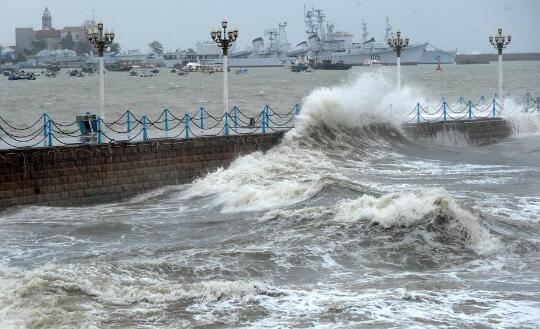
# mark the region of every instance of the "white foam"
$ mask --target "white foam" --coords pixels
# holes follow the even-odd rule
[[[357,199],[343,201],[336,205],[336,220],[349,222],[363,220],[367,220],[380,225],[385,228],[416,225],[421,223],[438,225],[435,223],[440,220],[448,220],[444,224],[446,233],[457,239],[465,239],[471,249],[480,254],[490,253],[498,248],[498,240],[490,235],[488,230],[480,224],[480,216],[460,205],[443,189],[429,189],[414,193],[394,193],[385,195],[379,198],[369,195],[364,195]]]

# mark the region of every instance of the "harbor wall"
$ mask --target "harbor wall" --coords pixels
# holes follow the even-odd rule
[[[265,151],[279,143],[284,133],[205,137],[186,139],[161,139],[144,142],[95,144],[46,148],[35,148],[0,150],[0,209],[12,206],[30,204],[54,206],[72,206],[111,201],[127,197],[165,185],[189,183],[195,178],[219,167],[226,166],[237,156],[260,150]]]
[[[498,53],[492,53],[490,54],[460,54],[456,55],[456,63],[459,64],[489,64],[487,63],[498,61]],[[503,56],[503,61],[540,61],[540,53],[504,53]]]
[[[495,143],[510,136],[512,132],[511,126],[505,119],[496,117],[494,118],[489,118],[470,120],[459,120],[443,122],[442,121],[434,122],[408,123],[401,125],[404,131],[410,138],[425,140],[439,140],[445,142],[465,142],[472,145],[485,145]]]

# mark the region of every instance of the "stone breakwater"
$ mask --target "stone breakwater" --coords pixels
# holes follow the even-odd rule
[[[111,201],[135,195],[165,185],[189,183],[195,178],[219,167],[226,166],[238,156],[257,151],[265,151],[280,142],[284,133],[280,133],[207,137],[188,139],[160,139],[143,142],[94,144],[45,148],[10,149],[0,151],[0,209],[12,206],[30,204],[54,206],[72,206]]]
[[[495,143],[510,136],[512,132],[511,126],[505,119],[496,117],[494,118],[489,118],[470,120],[458,120],[443,122],[434,122],[408,123],[402,125],[404,132],[412,138],[422,140],[453,140],[464,141],[472,145],[485,145]]]

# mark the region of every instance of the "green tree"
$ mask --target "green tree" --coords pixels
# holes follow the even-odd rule
[[[32,44],[33,52],[36,53],[42,50],[47,48],[47,42],[44,40],[34,40],[36,41],[32,41]]]
[[[89,43],[85,41],[81,40],[82,41],[77,42],[75,46],[75,49],[78,55],[81,55],[89,53],[91,49],[91,47]]]
[[[70,31],[69,30],[67,34],[63,39],[62,37],[61,44],[62,48],[65,49],[73,50],[75,45],[75,43],[73,39],[73,37]]]
[[[159,42],[154,40],[148,45],[152,52],[158,55],[159,56],[163,55],[164,51],[164,49],[163,45]]]
[[[119,43],[112,43],[109,47],[109,51],[114,53],[118,53],[121,49],[121,47]]]
[[[17,50],[15,56],[15,61],[18,62],[25,62],[27,59],[25,53],[25,51],[21,51]]]

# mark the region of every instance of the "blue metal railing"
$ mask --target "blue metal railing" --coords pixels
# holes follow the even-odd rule
[[[13,148],[43,146],[50,147],[62,145],[73,145],[85,143],[105,143],[121,141],[147,141],[152,138],[168,137],[173,138],[184,138],[238,134],[244,134],[265,133],[288,130],[294,126],[294,120],[300,113],[301,106],[297,104],[289,111],[281,114],[273,111],[267,104],[257,115],[248,115],[244,113],[236,106],[229,112],[225,113],[221,116],[214,116],[201,107],[194,114],[186,113],[178,118],[169,109],[165,109],[153,122],[146,114],[139,118],[129,110],[116,120],[111,122],[107,122],[101,118],[93,118],[95,125],[93,129],[91,124],[87,124],[88,129],[82,129],[78,121],[66,124],[55,121],[45,112],[33,125],[26,127],[18,127],[11,124],[0,115],[0,148]]]

